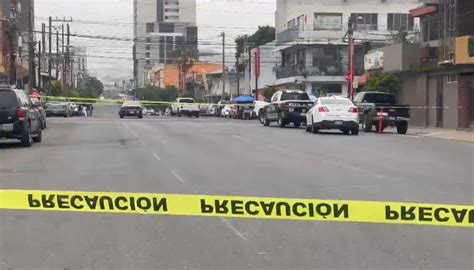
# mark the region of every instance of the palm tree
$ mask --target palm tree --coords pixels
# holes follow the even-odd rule
[[[193,65],[193,64],[197,59],[197,52],[194,48],[190,47],[184,47],[176,49],[173,53],[173,58],[178,67],[179,73],[178,80],[179,78],[179,91],[185,91],[184,87],[185,83],[186,75]]]

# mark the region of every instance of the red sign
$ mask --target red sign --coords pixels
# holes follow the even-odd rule
[[[345,80],[349,82],[351,82],[353,80],[352,73],[348,72],[345,74]]]

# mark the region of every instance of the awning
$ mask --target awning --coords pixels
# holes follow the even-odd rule
[[[410,15],[413,17],[422,17],[433,13],[437,11],[438,9],[438,7],[434,5],[430,5],[428,6],[424,6],[420,7],[410,10]]]

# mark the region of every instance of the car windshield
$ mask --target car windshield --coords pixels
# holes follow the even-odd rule
[[[12,91],[0,91],[0,108],[7,108],[15,106],[18,104],[17,98],[14,92]]]
[[[298,270],[302,269],[331,270],[474,270],[474,0],[0,0],[0,270],[36,269],[134,269]]]
[[[310,100],[308,95],[307,93],[295,92],[282,92],[281,98],[279,98],[283,101],[288,100],[300,100],[305,101]]]
[[[395,104],[395,99],[394,95],[390,94],[380,93],[367,93],[364,95],[364,99],[363,102],[372,103],[380,103],[391,104]]]

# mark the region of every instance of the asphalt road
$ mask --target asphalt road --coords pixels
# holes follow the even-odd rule
[[[0,144],[0,189],[68,190],[227,195],[414,202],[474,205],[473,144],[419,137],[415,133],[409,136],[366,134],[347,136],[336,133],[316,135],[305,133],[303,129],[264,127],[255,121],[227,120],[212,118],[172,118],[118,119],[118,107],[98,106],[92,118],[49,118],[49,127],[44,133],[43,142],[27,149],[9,143]],[[196,268],[231,269],[304,269],[474,269],[474,230],[465,228],[372,224],[158,216],[18,211],[0,211],[0,269],[44,268],[145,269],[192,269]]]

